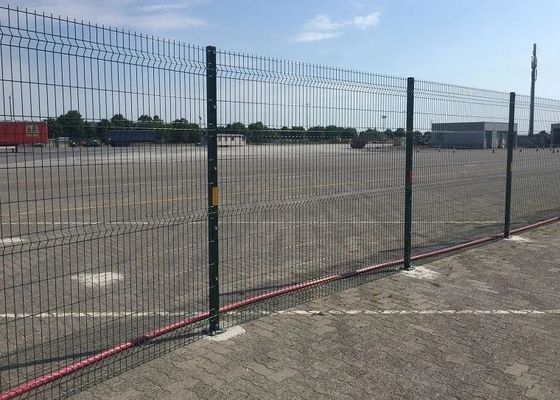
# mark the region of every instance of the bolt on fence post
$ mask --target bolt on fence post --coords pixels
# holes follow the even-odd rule
[[[515,99],[516,95],[514,91],[510,93],[509,111],[508,134],[507,147],[508,145],[506,179],[505,208],[504,233],[504,238],[509,238],[510,234],[511,214],[512,179],[512,171],[513,151],[515,144],[515,129],[514,125],[515,117]]]
[[[412,268],[411,264],[412,242],[412,223],[413,171],[413,136],[414,114],[414,78],[409,77],[407,81],[407,100],[406,133],[406,169],[405,176],[405,210],[404,233],[404,262],[403,269],[408,270]]]
[[[212,46],[206,46],[206,78],[207,100],[207,126],[206,131],[207,161],[208,171],[207,175],[208,183],[208,231],[209,265],[209,328],[210,334],[214,334],[220,331],[219,321],[220,317],[219,312],[219,248],[218,225],[218,168],[217,135],[217,78],[216,55],[216,48]]]

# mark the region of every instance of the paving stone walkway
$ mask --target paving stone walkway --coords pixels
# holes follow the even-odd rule
[[[560,223],[521,234],[513,240],[501,241],[418,266],[413,272],[397,274],[327,296],[284,311],[263,317],[235,328],[231,338],[219,341],[203,339],[145,364],[77,395],[74,400],[113,399],[424,399],[560,399]]]

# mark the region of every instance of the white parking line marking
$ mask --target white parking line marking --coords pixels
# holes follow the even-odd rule
[[[0,245],[10,245],[21,244],[25,242],[25,239],[24,239],[20,237],[8,237],[4,238],[1,238],[0,241]]]
[[[420,266],[408,271],[402,271],[403,275],[414,278],[424,280],[432,280],[436,279],[439,275],[439,273],[422,266]]]
[[[169,221],[24,221],[16,222],[1,222],[0,225],[25,226],[93,226],[114,225],[118,226],[159,225],[169,224]],[[222,224],[241,225],[402,225],[405,221],[231,221],[224,218],[220,223]],[[493,220],[475,220],[471,221],[412,221],[412,224],[423,225],[477,225],[496,224],[501,222]],[[196,221],[189,221],[182,224],[201,224],[206,222]]]
[[[532,240],[527,239],[520,236],[511,236],[505,240],[516,242],[521,242],[532,243]]]
[[[83,273],[71,276],[71,279],[75,281],[88,287],[92,287],[97,288],[105,286],[111,284],[116,281],[123,279],[123,275],[113,272],[104,272],[100,273]]]
[[[366,225],[370,224],[374,225],[393,224],[404,224],[404,221],[231,221],[223,220],[221,224],[261,224],[265,225],[269,224],[274,225],[274,224],[283,225],[313,224],[320,225],[357,225],[361,224]],[[412,224],[424,224],[431,225],[429,224],[442,225],[451,224],[464,225],[473,224],[477,225],[482,224],[494,224],[499,223],[499,221],[493,220],[476,220],[472,221],[412,221]]]

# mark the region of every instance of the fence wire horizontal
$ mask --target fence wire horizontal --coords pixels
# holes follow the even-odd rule
[[[560,100],[535,99],[535,135],[528,137],[529,97],[517,95],[514,126],[509,126],[510,93],[415,80],[414,91],[407,90],[409,79],[221,51],[7,7],[0,7],[0,339],[0,391],[9,398],[15,395],[62,398],[208,333],[208,329],[236,324],[268,311],[277,310],[391,273],[401,265],[406,246],[405,225],[409,225],[413,259],[471,241],[499,235],[503,231],[506,196],[507,146],[514,146],[511,225],[513,229],[560,216],[560,108]],[[405,220],[405,184],[412,184],[412,219]],[[407,171],[407,136],[412,156],[412,171]],[[515,131],[514,142],[508,139],[508,129]]]

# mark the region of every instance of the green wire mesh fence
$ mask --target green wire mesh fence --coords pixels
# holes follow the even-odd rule
[[[0,7],[0,150],[0,338],[0,388],[2,400],[18,396],[63,397],[206,334],[399,269],[409,255],[415,260],[475,240],[498,236],[503,232],[506,197],[507,147],[513,146],[511,212],[512,229],[560,217],[560,101],[536,98],[534,136],[528,138],[528,97],[517,95],[514,124],[510,124],[510,95],[503,93],[221,51],[5,7]],[[406,221],[405,204],[412,205]],[[516,135],[508,141],[510,128]]]

